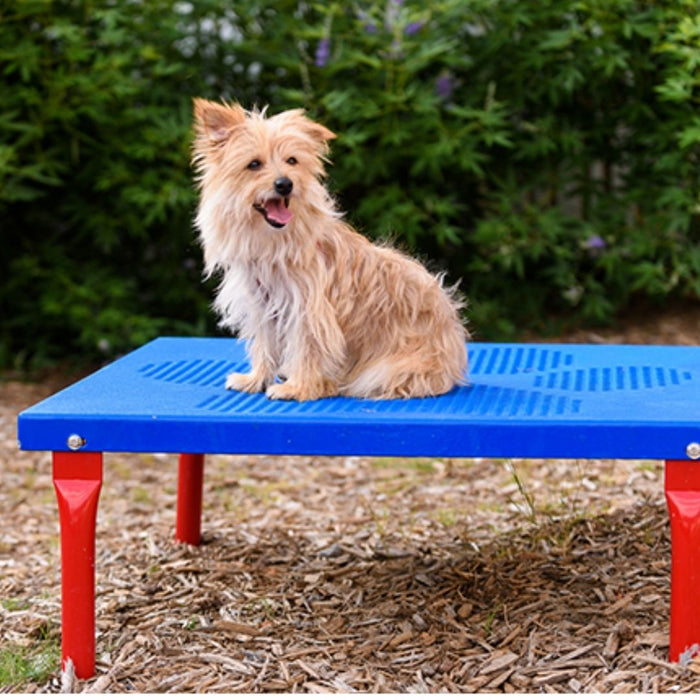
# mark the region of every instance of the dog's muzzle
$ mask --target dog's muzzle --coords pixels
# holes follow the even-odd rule
[[[262,203],[258,203],[254,204],[254,208],[264,217],[268,224],[276,228],[283,228],[291,219],[293,215],[289,208],[289,196],[293,189],[293,183],[291,179],[287,177],[279,177],[274,181],[273,186],[275,193],[281,196],[278,198],[271,198]]]
[[[279,199],[273,198],[265,201],[264,203],[254,204],[254,209],[260,213],[265,219],[268,224],[276,228],[283,228],[292,219],[293,215],[289,208],[289,197]]]

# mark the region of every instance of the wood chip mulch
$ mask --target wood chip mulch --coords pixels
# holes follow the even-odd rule
[[[15,683],[0,689],[6,692],[644,692],[700,692],[700,660],[681,665],[667,662],[670,552],[662,463],[596,461],[406,460],[245,456],[212,456],[207,459],[202,546],[193,547],[173,542],[176,476],[175,455],[107,455],[97,528],[97,676],[84,682],[57,668],[47,681]],[[54,390],[60,376],[39,384],[0,382],[0,627],[3,647],[33,649],[38,639],[60,637],[60,571],[58,525],[49,455],[18,452],[16,444],[16,412]],[[697,344],[700,339],[682,326],[685,339]]]

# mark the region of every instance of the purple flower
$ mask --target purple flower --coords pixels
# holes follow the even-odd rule
[[[435,92],[438,97],[444,100],[448,100],[452,96],[454,89],[454,82],[451,74],[447,71],[441,72],[436,81],[435,88]]]
[[[320,40],[316,50],[315,59],[315,65],[321,69],[327,65],[330,55],[330,38],[324,38]]]
[[[412,36],[418,33],[425,25],[425,23],[421,21],[416,21],[410,23],[405,27],[404,32],[406,36]]]
[[[363,28],[365,33],[373,35],[377,33],[378,29],[377,25],[372,19],[369,13],[361,9],[357,9],[357,17],[359,21],[363,22]]]
[[[601,251],[606,248],[606,244],[604,240],[598,235],[591,235],[584,244],[584,248],[591,251]]]

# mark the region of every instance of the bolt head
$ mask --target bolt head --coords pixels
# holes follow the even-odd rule
[[[67,445],[71,450],[76,451],[82,448],[86,444],[86,440],[82,437],[76,434],[73,434],[68,437],[67,441]]]
[[[690,459],[695,460],[700,459],[700,443],[694,442],[687,445],[686,452],[687,455]]]

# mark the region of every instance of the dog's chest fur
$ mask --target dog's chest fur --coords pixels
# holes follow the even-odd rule
[[[281,342],[284,336],[290,332],[292,326],[302,313],[302,301],[300,291],[286,273],[283,266],[266,264],[248,263],[229,267],[218,295],[215,306],[222,316],[224,325],[237,331],[246,338],[252,339],[258,331],[265,327],[267,333],[274,333],[276,342]]]

